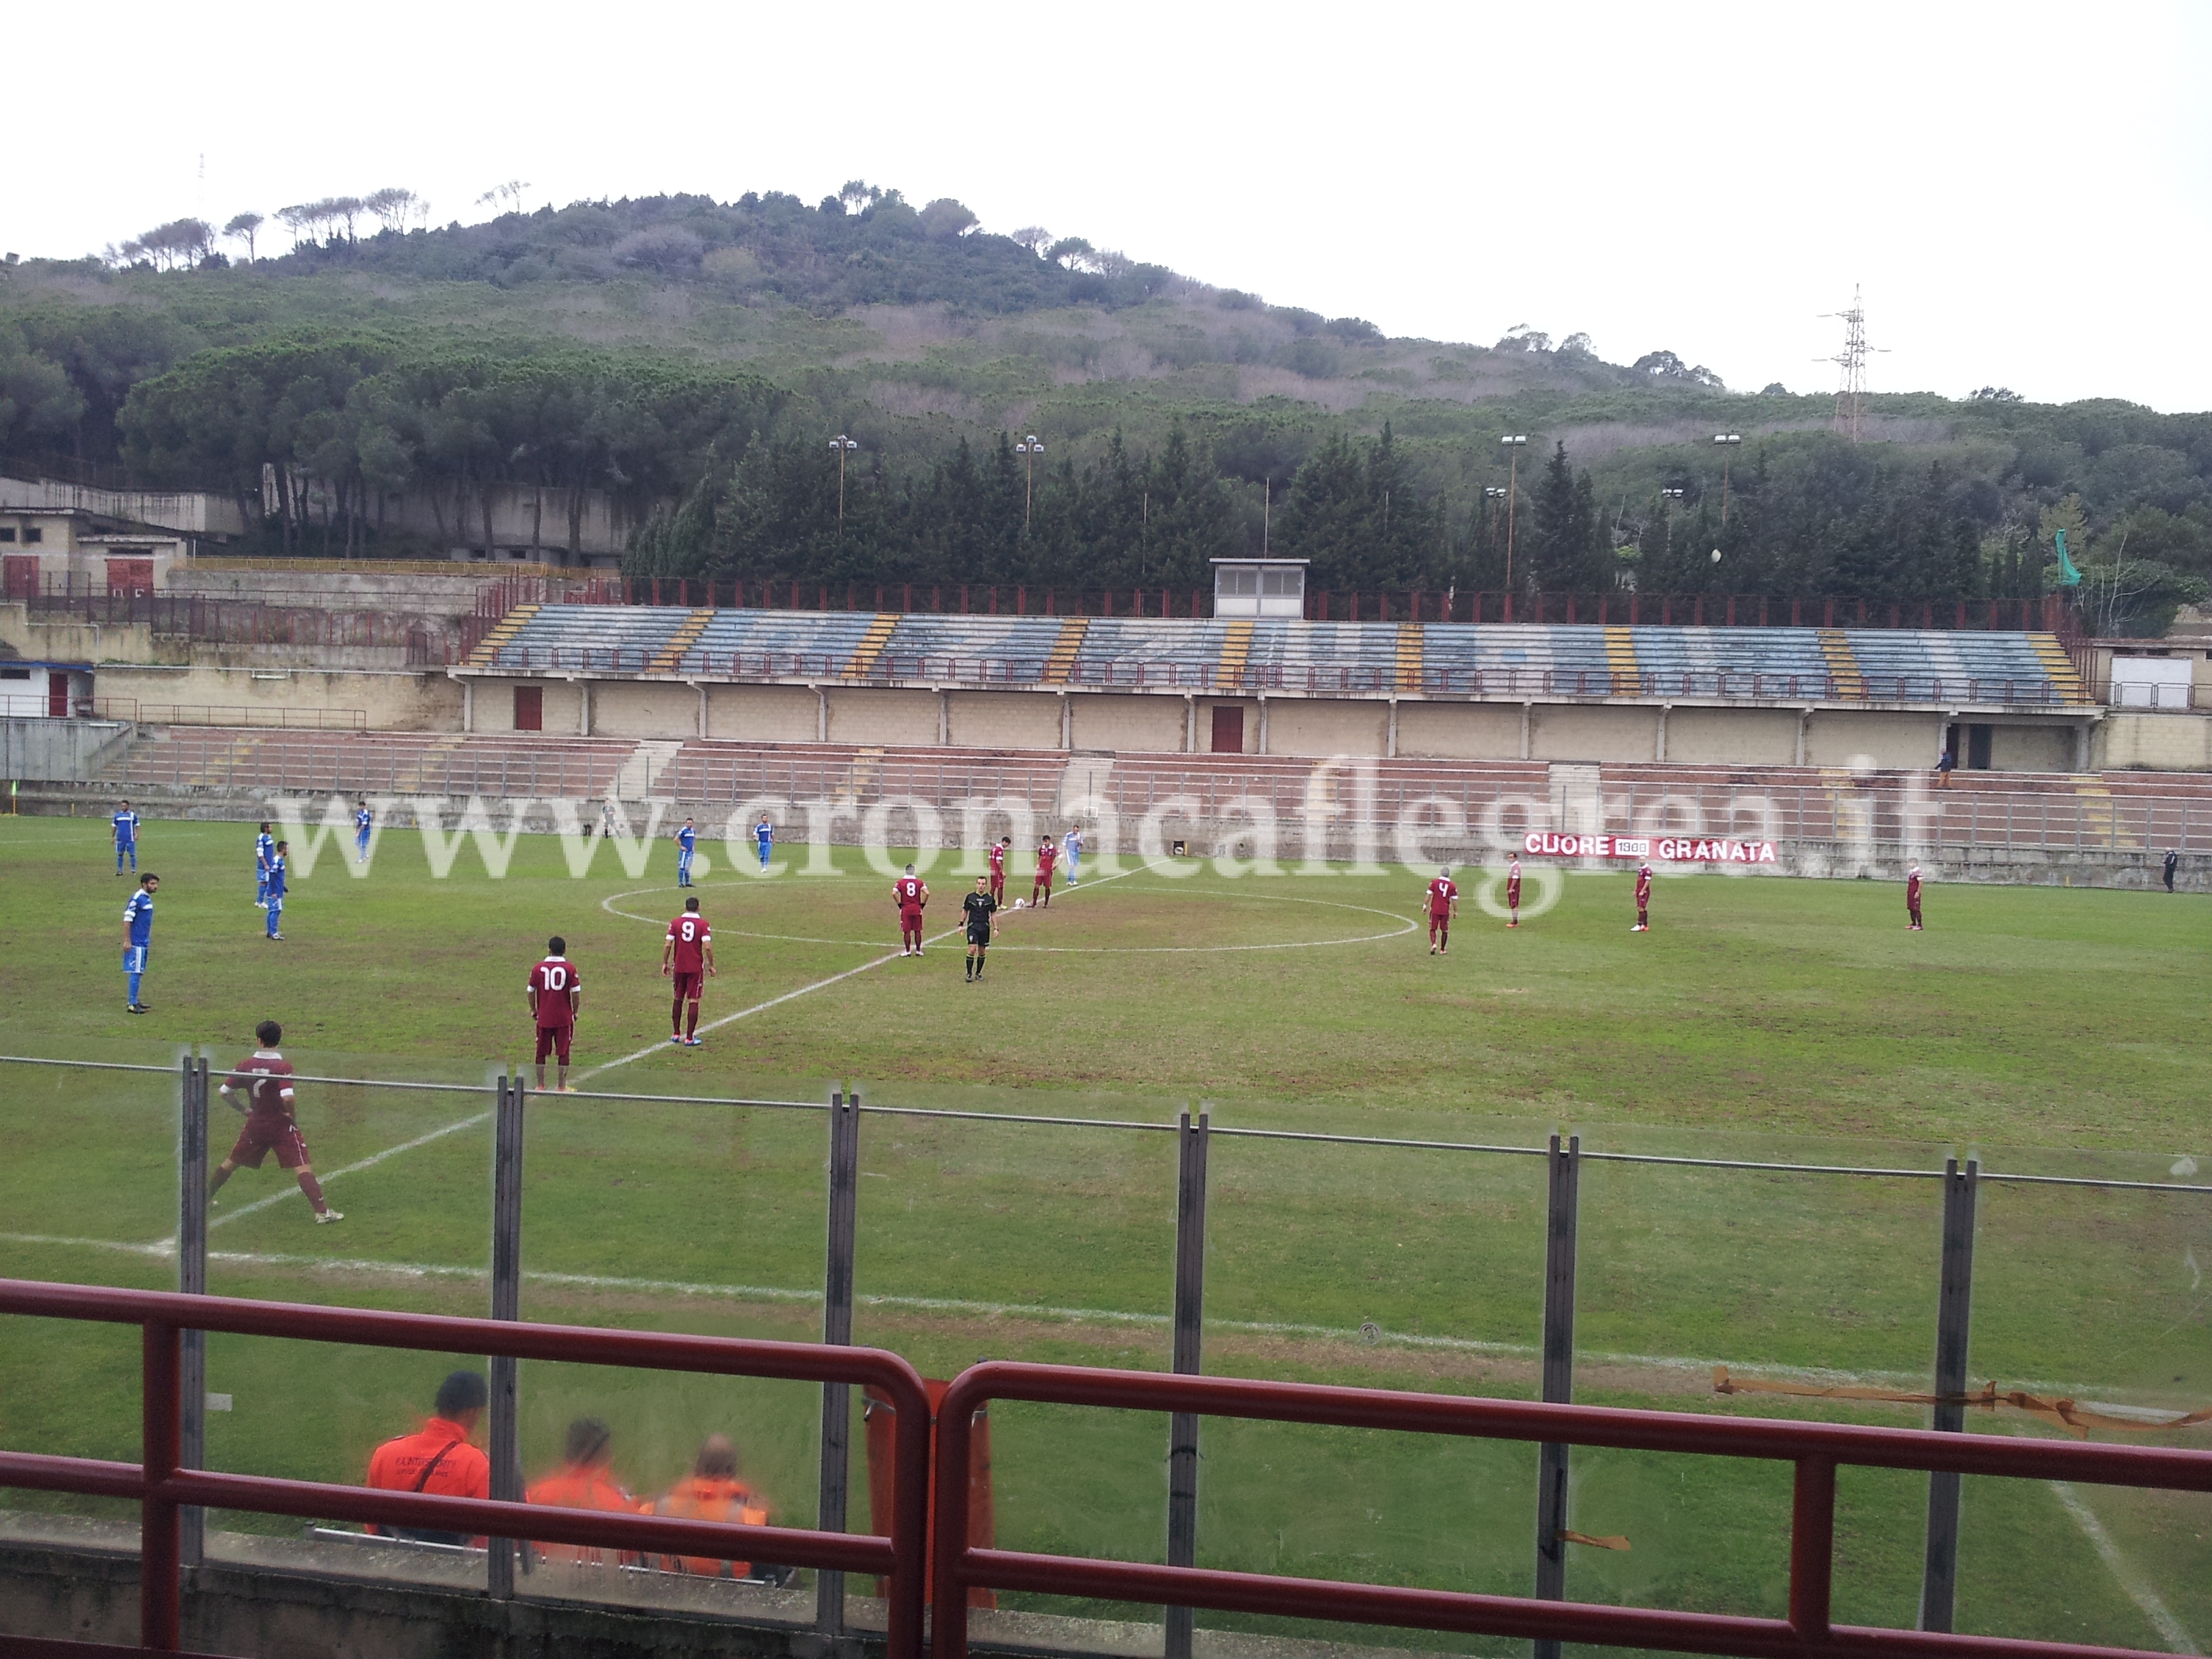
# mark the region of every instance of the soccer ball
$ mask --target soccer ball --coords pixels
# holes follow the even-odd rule
[[[1018,898],[1013,901],[1012,908],[1017,911],[1025,908],[1026,901]]]

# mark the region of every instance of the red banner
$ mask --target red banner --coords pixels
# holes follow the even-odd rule
[[[1531,832],[1524,839],[1524,852],[1530,856],[1612,859],[1680,862],[1746,864],[1773,864],[1778,862],[1775,844],[1770,842],[1749,842],[1721,838],[1668,836],[1641,837]]]

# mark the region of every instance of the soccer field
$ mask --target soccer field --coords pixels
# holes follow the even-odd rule
[[[680,900],[665,843],[632,876],[610,847],[575,880],[557,841],[524,836],[496,881],[471,847],[438,879],[418,836],[387,831],[358,879],[349,847],[325,846],[268,944],[252,901],[249,830],[236,825],[149,823],[140,859],[163,877],[143,1018],[123,1012],[119,880],[100,823],[0,820],[5,1052],[171,1065],[186,1042],[233,1060],[270,1017],[302,1073],[474,1085],[529,1051],[523,976],[556,931],[584,975],[578,1078],[591,1091],[818,1101],[843,1082],[870,1103],[1155,1123],[1207,1102],[1216,1124],[1535,1147],[1557,1126],[1595,1148],[1926,1170],[1971,1146],[1995,1169],[2164,1181],[2206,1152],[2208,914],[2191,896],[1984,887],[1930,890],[1928,933],[1908,933],[1894,886],[1759,878],[1662,878],[1650,934],[1633,936],[1626,876],[1570,872],[1549,906],[1510,933],[1468,894],[1449,957],[1431,957],[1414,919],[1425,872],[1229,873],[1209,863],[1092,872],[1044,913],[1010,917],[983,985],[963,984],[956,939],[901,961],[887,877],[853,849],[781,849],[794,867],[764,881],[718,867],[698,890],[719,952],[703,1049],[668,1047],[659,940]],[[1540,1161],[1465,1152],[1218,1139],[1213,1151],[1206,1342],[1209,1370],[1520,1395],[1534,1393],[1544,1212]],[[1708,1366],[1924,1383],[1932,1352],[1937,1198],[1933,1182],[1594,1163],[1583,1174],[1577,1398],[1743,1413],[1790,1408],[1711,1400]],[[1173,1137],[1147,1131],[872,1116],[863,1121],[857,1333],[945,1376],[981,1354],[1164,1367],[1174,1221]],[[801,1337],[819,1329],[823,1122],[817,1112],[538,1097],[531,1106],[525,1209],[526,1317]],[[482,1312],[489,1226],[489,1097],[307,1085],[300,1115],[343,1224],[321,1230],[275,1168],[236,1177],[216,1214],[210,1287],[228,1293]],[[2212,1370],[2198,1264],[2212,1262],[2212,1203],[2157,1194],[1990,1187],[1978,1247],[1973,1376],[2149,1406],[2201,1405]],[[1207,1427],[1200,1559],[1219,1565],[1504,1590],[1526,1589],[1534,1449],[1221,1424]],[[173,1283],[174,1076],[3,1068],[0,1265],[18,1276]],[[1577,1459],[1576,1526],[1634,1538],[1630,1553],[1577,1553],[1569,1593],[1592,1599],[1778,1612],[1787,1479],[1767,1472],[1602,1453]],[[211,1459],[223,1467],[350,1480],[373,1442],[407,1425],[440,1369],[429,1360],[222,1339],[210,1344]],[[618,1469],[641,1489],[665,1483],[704,1431],[741,1424],[750,1472],[789,1519],[812,1512],[813,1391],[531,1367],[525,1370],[526,1462],[538,1468],[575,1410],[616,1425]],[[1003,1542],[1155,1554],[1165,1514],[1158,1422],[1006,1407],[994,1413]],[[2161,1644],[2160,1628],[2055,1492],[1969,1482],[1960,1627]],[[136,1347],[119,1335],[30,1326],[0,1354],[8,1445],[128,1456],[136,1440]],[[2212,1636],[2212,1504],[2094,1492],[2093,1526],[2182,1626]],[[1911,1623],[1923,1497],[1909,1480],[1845,1477],[1838,1616]],[[931,871],[934,941],[969,884],[948,854]]]

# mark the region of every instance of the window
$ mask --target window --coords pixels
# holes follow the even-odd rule
[[[27,668],[0,668],[0,679],[27,681],[31,676],[31,671]]]
[[[1297,595],[1301,591],[1300,573],[1292,568],[1266,568],[1262,573],[1263,581],[1261,592],[1272,596]]]
[[[1218,592],[1233,596],[1251,596],[1259,593],[1259,571],[1249,567],[1226,567],[1222,571]]]
[[[43,544],[43,526],[27,526],[23,529],[21,539],[26,544]]]
[[[15,544],[17,539],[17,532],[15,528],[11,526],[0,526],[0,544]]]

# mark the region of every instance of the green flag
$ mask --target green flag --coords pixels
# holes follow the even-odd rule
[[[2064,529],[2058,529],[2054,532],[2057,554],[2060,568],[2059,581],[2062,586],[2071,587],[2078,586],[2082,580],[2081,574],[2073,564],[2068,554]]]

